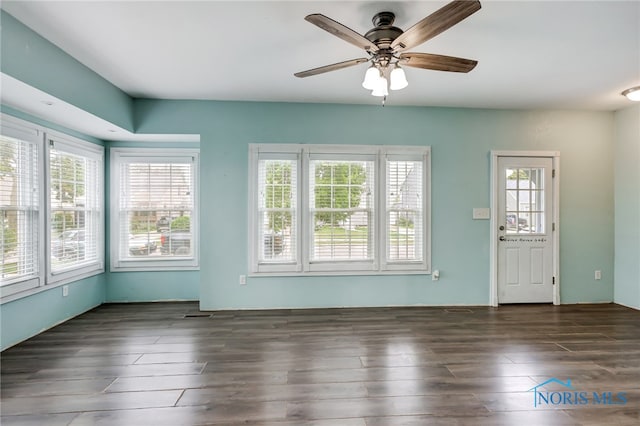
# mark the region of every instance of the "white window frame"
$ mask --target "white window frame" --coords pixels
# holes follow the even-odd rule
[[[110,148],[110,272],[137,271],[199,270],[199,150],[190,148],[174,148],[170,149],[148,148]],[[136,161],[143,162],[162,162],[167,163],[180,158],[180,163],[192,162],[193,167],[193,211],[191,216],[192,256],[165,257],[159,258],[152,257],[136,259],[120,255],[121,241],[121,224],[120,206],[121,198],[121,183],[120,168],[123,164]]]
[[[260,151],[259,145],[250,144],[249,159],[250,163],[249,172],[249,181],[251,186],[253,182],[254,192],[249,201],[249,238],[251,242],[254,235],[257,239],[261,238],[260,227],[258,216],[259,210],[258,168],[260,159],[273,159],[293,161],[297,162],[296,180],[297,194],[297,199],[295,217],[297,231],[295,236],[296,240],[296,257],[293,261],[289,261],[280,263],[259,263],[259,257],[260,244],[250,244],[250,264],[255,266],[255,272],[268,274],[271,273],[278,274],[282,272],[293,274],[302,272],[302,267],[301,246],[302,242],[301,235],[301,221],[300,190],[302,183],[300,168],[300,152],[293,151],[285,145],[284,146],[274,145],[269,146],[269,150]]]
[[[99,274],[104,272],[104,227],[105,219],[104,196],[104,147],[54,131],[48,131],[45,135],[46,181],[45,189],[46,193],[46,240],[47,254],[46,258],[47,270],[47,284],[62,284]],[[96,161],[97,169],[97,186],[96,193],[98,216],[96,222],[95,234],[97,255],[95,260],[66,268],[55,272],[52,267],[50,248],[51,244],[51,222],[52,218],[51,181],[51,174],[50,153],[53,148],[74,155],[86,157]]]
[[[416,274],[430,274],[431,246],[431,214],[430,210],[431,186],[431,150],[429,146],[382,146],[360,145],[312,145],[290,144],[249,144],[249,173],[248,228],[249,276],[352,275]],[[314,262],[310,260],[310,255],[313,226],[309,204],[309,160],[314,157],[318,158],[353,159],[373,159],[375,165],[374,178],[374,219],[373,223],[374,237],[373,259],[369,261],[328,261]],[[298,228],[296,246],[297,253],[295,262],[276,263],[271,261],[267,264],[259,261],[259,251],[261,247],[259,236],[260,227],[258,211],[259,206],[258,165],[261,158],[282,159],[297,159],[297,218]],[[422,259],[418,261],[387,260],[386,170],[386,157],[396,160],[422,161],[423,211]]]
[[[398,271],[417,270],[430,272],[431,234],[431,211],[430,207],[431,191],[430,183],[431,179],[430,153],[430,149],[424,149],[412,147],[404,147],[400,150],[394,149],[390,150],[386,150],[380,159],[380,174],[381,180],[380,187],[383,188],[385,199],[380,200],[380,215],[384,216],[382,221],[380,230],[381,242],[380,246],[381,252],[381,269],[389,271]],[[388,239],[386,233],[388,228],[387,217],[386,190],[387,184],[386,180],[387,176],[387,160],[392,161],[418,161],[422,162],[422,224],[423,228],[421,239],[421,250],[423,255],[421,260],[391,260],[387,259],[388,248],[387,243]]]
[[[37,235],[38,244],[32,247],[35,252],[36,261],[34,273],[27,276],[22,276],[8,281],[0,287],[0,297],[4,303],[9,298],[25,291],[37,289],[45,284],[44,276],[45,264],[44,237],[45,221],[44,208],[45,204],[44,197],[44,169],[45,163],[42,146],[43,142],[43,134],[42,130],[28,122],[9,116],[2,114],[1,119],[2,123],[1,134],[9,137],[14,138],[33,145],[36,150],[37,161],[34,167],[40,171],[34,183],[38,188],[38,205],[36,209],[37,214],[36,227],[35,231]]]
[[[12,116],[2,113],[0,117],[1,132],[7,136],[35,143],[38,150],[38,167],[40,171],[37,180],[39,196],[38,218],[37,222],[38,244],[33,250],[37,250],[38,262],[38,273],[28,277],[24,277],[1,287],[0,302],[2,304],[41,292],[49,290],[73,281],[104,273],[104,147]],[[71,268],[55,273],[51,272],[50,248],[51,244],[51,216],[50,193],[51,189],[50,176],[50,151],[49,142],[50,138],[79,154],[96,156],[98,169],[97,173],[99,190],[97,196],[99,217],[98,232],[96,244],[98,259],[90,264],[86,263],[77,268]]]
[[[379,269],[379,261],[380,247],[378,239],[379,228],[378,224],[379,202],[380,193],[377,189],[379,185],[377,147],[358,146],[358,150],[349,149],[349,146],[329,145],[327,146],[315,146],[303,149],[303,177],[304,185],[302,189],[303,211],[303,233],[302,237],[304,245],[307,250],[303,253],[304,271],[311,273],[315,272],[320,273],[345,272],[355,271],[372,273]],[[373,240],[368,243],[373,245],[371,259],[341,261],[319,260],[312,260],[311,252],[314,247],[310,236],[314,231],[314,225],[310,206],[311,176],[311,169],[310,162],[314,160],[335,160],[372,162],[374,166],[374,175],[373,179],[374,191],[374,204],[373,209],[374,219],[372,225]]]

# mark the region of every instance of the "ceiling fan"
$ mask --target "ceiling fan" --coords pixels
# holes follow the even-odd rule
[[[482,4],[476,0],[455,0],[420,21],[406,31],[392,25],[395,19],[394,13],[385,11],[376,14],[372,20],[374,28],[368,31],[364,36],[336,21],[321,14],[311,14],[305,17],[307,21],[343,40],[365,50],[368,56],[332,64],[295,73],[296,77],[303,78],[341,69],[371,61],[371,66],[366,72],[363,87],[372,91],[373,96],[388,96],[388,80],[392,81],[389,89],[398,90],[408,86],[405,74],[400,65],[405,66],[433,70],[466,73],[470,71],[477,65],[477,61],[468,59],[427,53],[406,52],[404,51],[421,44],[457,24],[480,9]]]

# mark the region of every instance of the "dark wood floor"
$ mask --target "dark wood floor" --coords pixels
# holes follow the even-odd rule
[[[521,306],[458,308],[386,308],[213,312],[202,316],[195,303],[106,304],[1,353],[1,425],[198,425],[207,424],[351,426],[418,425],[640,425],[640,312],[615,305]],[[551,401],[545,405],[530,389],[552,378],[571,381],[571,390],[556,382],[537,389]]]

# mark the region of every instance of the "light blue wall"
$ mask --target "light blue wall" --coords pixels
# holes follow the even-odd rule
[[[640,309],[640,104],[632,107],[616,112],[615,117],[615,264],[615,302],[624,305]]]
[[[68,284],[69,288],[69,293],[67,297],[62,297],[62,288],[58,286],[42,292],[0,305],[0,326],[1,332],[0,341],[1,351],[56,325],[102,304],[105,298],[105,279],[104,274],[94,276]]]
[[[30,29],[3,10],[0,10],[0,50],[1,54],[0,67],[2,72],[23,82],[130,131],[134,131],[133,114],[133,101],[129,96],[94,72]]]
[[[163,271],[161,272],[116,272],[107,274],[106,302],[138,302],[161,301],[198,301],[199,295],[200,271]]]
[[[491,150],[557,150],[561,152],[561,298],[563,303],[613,301],[613,144],[613,113],[550,111],[540,112],[346,105],[136,100],[136,116],[140,131],[154,133],[170,132],[201,133],[202,191],[201,199],[202,231],[200,294],[201,306],[205,309],[341,306],[489,304],[489,222],[471,220],[472,208],[489,206],[489,154]],[[247,273],[247,163],[248,143],[287,143],[395,144],[432,146],[433,266],[441,271],[441,280],[433,283],[429,276],[373,276],[278,278],[251,278],[246,286],[238,286],[238,275]],[[602,281],[594,281],[594,269],[602,269]]]

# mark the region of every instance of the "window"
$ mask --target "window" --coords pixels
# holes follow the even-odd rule
[[[49,207],[48,216],[50,244],[49,261],[49,283],[102,271],[104,267],[103,232],[104,223],[103,202],[103,148],[90,143],[53,134],[47,134],[49,187],[48,188],[48,201]]]
[[[115,271],[120,270],[149,270],[198,269],[198,245],[197,196],[198,192],[196,183],[198,160],[198,150],[174,149],[149,149],[117,148],[111,150],[111,269]]]
[[[338,146],[334,145],[255,145],[250,146],[250,177],[249,229],[250,271],[254,274],[290,274],[389,273],[397,271],[408,273],[427,273],[429,269],[429,158],[430,148],[423,147]]]
[[[414,263],[421,264],[424,260],[424,230],[425,222],[424,161],[418,158],[413,159],[409,156],[389,156],[385,159],[386,177],[385,205],[386,209],[386,260],[389,268]]]
[[[102,272],[104,268],[103,147],[53,131],[10,116],[1,114],[0,147],[0,278],[1,302],[4,303],[42,290],[46,287],[58,285]]]
[[[341,264],[341,269],[367,270],[373,268],[375,261],[375,169],[375,155],[329,154],[315,153],[309,155],[308,165],[309,175],[309,187],[308,216],[312,229],[309,233],[310,244],[309,259],[309,271],[323,271],[332,270]]]
[[[261,158],[258,165],[259,195],[258,213],[259,229],[259,238],[261,242],[259,253],[260,262],[265,265],[272,263],[281,265],[288,264],[295,267],[298,263],[297,239],[298,235],[297,204],[297,162],[295,154],[291,159],[283,155],[278,159]]]
[[[21,126],[3,118],[2,134],[0,138],[0,255],[2,261],[0,268],[0,280],[2,297],[39,286],[43,282],[40,278],[41,266],[41,258],[40,241],[42,237],[40,221],[40,158],[41,133],[34,129]]]
[[[544,168],[508,168],[506,171],[506,219],[507,225],[506,234],[522,234],[545,233],[544,178]]]

